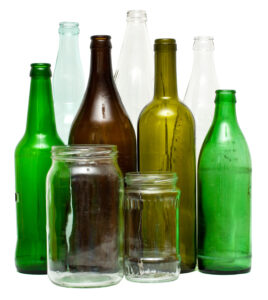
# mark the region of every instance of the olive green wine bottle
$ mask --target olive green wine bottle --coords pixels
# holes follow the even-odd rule
[[[140,116],[138,126],[139,166],[140,171],[172,171],[177,173],[178,179],[177,187],[181,190],[181,197],[179,219],[179,242],[182,272],[189,272],[194,270],[196,265],[196,226],[195,165],[195,129],[194,120],[191,112],[184,104],[179,101],[177,90],[176,65],[176,41],[173,39],[157,39],[154,46],[155,54],[155,85],[154,98],[143,110]]]

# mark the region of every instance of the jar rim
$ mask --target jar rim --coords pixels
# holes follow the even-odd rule
[[[165,185],[176,184],[178,177],[176,173],[175,172],[161,171],[148,171],[146,172],[130,172],[126,173],[125,180],[125,181],[128,186],[135,185]]]

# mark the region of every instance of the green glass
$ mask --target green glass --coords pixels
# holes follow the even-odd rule
[[[244,273],[250,271],[251,263],[251,239],[250,235],[251,221],[250,215],[251,207],[251,162],[249,150],[244,137],[237,123],[235,106],[236,100],[234,90],[217,90],[215,101],[216,105],[213,123],[206,137],[201,150],[198,167],[198,265],[201,272],[216,274],[231,274]]]
[[[194,120],[191,112],[184,104],[179,101],[177,90],[176,65],[176,41],[173,39],[159,39],[155,41],[155,90],[153,99],[143,110],[140,116],[138,126],[139,164],[140,171],[169,171],[176,172],[179,178],[177,186],[181,191],[181,197],[179,219],[179,243],[181,259],[181,268],[182,272],[194,271],[196,264],[196,202],[195,187],[196,181],[195,172],[195,129]]]
[[[47,274],[46,247],[46,177],[52,163],[51,156],[51,147],[54,145],[61,145],[63,144],[58,135],[56,129],[52,96],[50,64],[40,63],[31,65],[31,82],[28,113],[26,130],[24,136],[17,146],[15,152],[16,199],[17,221],[17,236],[16,256],[15,258],[17,270],[22,273],[37,274]]]

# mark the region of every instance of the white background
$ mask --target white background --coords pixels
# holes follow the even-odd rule
[[[0,0],[0,30],[1,34],[0,55],[0,82],[1,172],[0,241],[0,268],[1,286],[0,291],[1,299],[63,299],[166,299],[268,299],[267,282],[268,225],[267,169],[268,163],[267,138],[268,100],[267,96],[268,78],[268,32],[267,1],[256,0],[252,1],[242,0],[175,0],[154,1],[138,0],[86,0],[19,0]],[[219,276],[205,275],[198,272],[182,275],[176,282],[161,284],[138,284],[128,282],[124,279],[119,285],[110,288],[84,290],[60,288],[52,284],[46,276],[23,275],[16,272],[14,261],[16,238],[16,222],[14,192],[14,149],[24,132],[26,121],[30,80],[29,75],[31,62],[51,62],[53,71],[58,48],[58,22],[63,21],[78,21],[80,25],[80,50],[85,73],[87,77],[90,56],[89,49],[90,36],[94,34],[108,34],[112,35],[114,70],[116,65],[126,25],[126,12],[130,9],[146,9],[148,16],[148,28],[152,43],[155,38],[169,37],[176,38],[178,45],[178,79],[179,97],[183,99],[192,67],[192,51],[193,37],[197,35],[212,35],[215,39],[215,62],[221,88],[237,89],[237,112],[240,125],[246,137],[251,151],[253,167],[252,200],[252,212],[253,257],[251,274],[228,276]]]

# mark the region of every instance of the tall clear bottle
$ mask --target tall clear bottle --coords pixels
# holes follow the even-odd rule
[[[199,36],[194,39],[193,52],[194,50],[194,58],[192,72],[184,99],[184,103],[190,108],[194,116],[196,124],[196,157],[198,157],[202,144],[209,129],[212,122],[214,110],[213,102],[215,95],[215,91],[219,88],[214,62],[214,46],[213,37]]]
[[[64,143],[67,144],[70,130],[73,120],[78,110],[82,100],[85,88],[85,84],[79,49],[79,24],[74,22],[63,22],[59,24],[59,47],[53,79],[53,92],[55,113],[57,129],[60,136]]]
[[[124,106],[136,132],[138,118],[141,111],[148,101],[148,99],[152,99],[153,95],[153,82],[154,78],[153,55],[152,45],[149,38],[146,22],[147,22],[147,16],[145,11],[141,10],[133,10],[127,12],[127,26],[121,51],[117,68],[115,74],[115,81]]]

